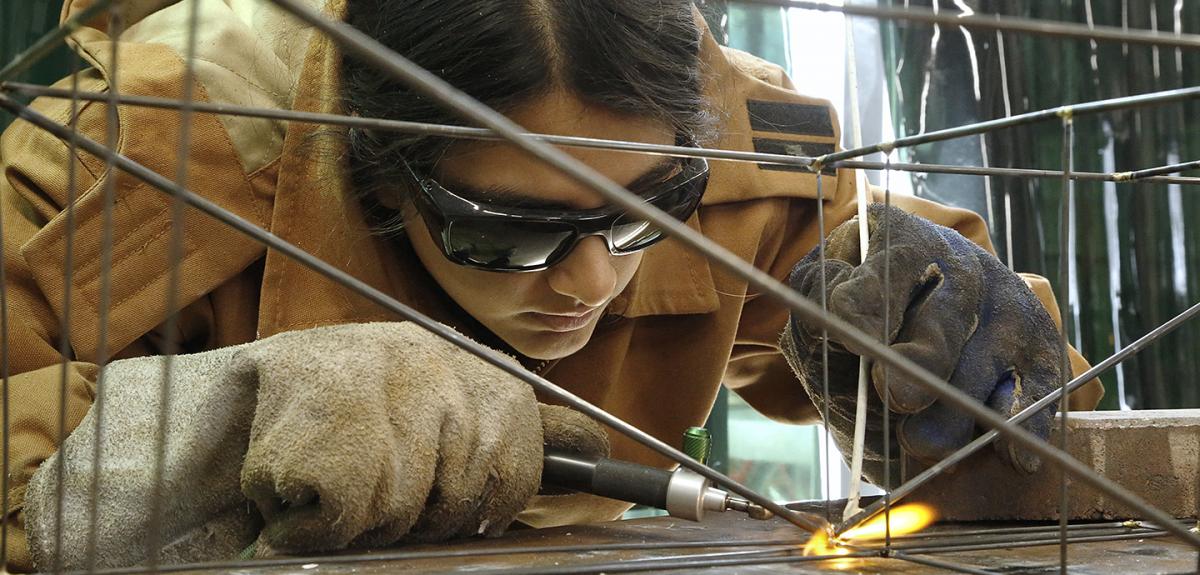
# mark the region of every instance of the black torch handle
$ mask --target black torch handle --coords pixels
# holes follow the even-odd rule
[[[586,456],[558,450],[545,449],[542,477],[542,486],[553,486],[662,509],[666,508],[668,487],[673,473],[661,469],[628,462],[592,456]]]

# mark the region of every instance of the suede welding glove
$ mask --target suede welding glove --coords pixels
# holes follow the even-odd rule
[[[174,357],[168,396],[166,443],[161,469],[160,523],[154,523],[160,394],[165,358],[158,356],[113,361],[106,367],[96,402],[55,454],[40,465],[27,486],[24,501],[28,544],[36,567],[41,571],[53,571],[58,563],[66,571],[91,568],[87,557],[91,502],[96,504],[96,568],[119,568],[141,563],[149,557],[152,533],[158,534],[163,564],[228,560],[254,541],[261,528],[261,519],[242,495],[237,484],[254,411],[256,391],[249,373],[230,368],[236,355],[254,343]],[[61,546],[57,544],[56,523],[59,492],[63,496]],[[96,419],[102,410],[102,425],[97,435]],[[58,481],[58,464],[63,464],[63,481]]]
[[[456,536],[501,534],[539,488],[544,444],[594,455],[608,455],[608,435],[595,421],[566,408],[538,405],[531,387],[414,324],[405,322],[333,326],[277,335],[243,352],[240,357],[256,375],[259,388],[258,403],[241,476],[242,491],[262,512],[266,524],[258,545],[283,553],[385,545],[400,541],[436,541]]]
[[[824,285],[828,311],[876,338],[883,337],[885,293],[888,299],[888,346],[1008,418],[1060,386],[1062,342],[1046,309],[1022,280],[995,257],[955,231],[893,207],[874,204],[868,208],[869,244],[867,261],[860,263],[857,217],[833,229],[827,241]],[[936,399],[935,395],[899,371],[890,368],[887,383],[893,441],[891,447],[893,484],[899,480],[897,440],[907,454],[927,463],[938,461],[975,438],[976,428],[973,417]],[[852,451],[859,357],[865,350],[829,339],[829,401],[827,426],[846,458]],[[824,411],[821,327],[793,315],[780,340],[784,355],[819,410]],[[884,365],[875,361],[870,371],[875,394],[869,394],[867,439],[864,448],[864,477],[880,486],[883,482],[882,395],[884,391]],[[822,288],[820,260],[816,248],[792,269],[788,284],[804,296],[819,302]],[[1040,459],[1001,436],[994,444],[999,455],[1017,469],[1031,474],[1039,469]],[[1049,433],[1055,410],[1050,406],[1023,423],[1028,430],[1044,439]],[[890,250],[885,251],[884,216],[890,229]],[[890,260],[890,283],[885,285],[884,257]]]
[[[358,545],[382,545],[402,539],[435,540],[462,534],[499,534],[539,487],[543,445],[590,455],[608,454],[608,436],[598,424],[571,409],[537,403],[529,386],[410,323],[345,324],[285,333],[252,343],[173,358],[159,522],[154,522],[159,399],[164,357],[145,357],[112,362],[105,371],[102,433],[95,434],[97,410],[93,407],[55,455],[40,466],[27,487],[24,504],[29,546],[38,569],[87,569],[90,501],[97,504],[96,568],[125,567],[147,560],[152,529],[159,535],[162,564],[232,559],[257,541],[260,556],[277,551],[312,552]],[[60,490],[63,498],[62,545],[56,544],[56,509]],[[99,450],[98,492],[92,493],[93,456]],[[58,481],[57,462],[64,463],[63,482]]]

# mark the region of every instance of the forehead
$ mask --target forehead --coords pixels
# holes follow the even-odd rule
[[[509,195],[515,195],[585,208],[597,207],[604,203],[598,194],[575,182],[554,168],[530,156],[514,146],[500,142],[463,141],[452,144],[436,167],[435,175],[444,186],[452,190],[456,187],[480,190],[503,190]],[[651,118],[617,113],[556,92],[543,97],[507,115],[529,132],[664,144],[674,143],[674,133],[669,125]],[[607,150],[576,148],[561,148],[567,153],[621,185],[628,185],[663,162],[664,157]]]

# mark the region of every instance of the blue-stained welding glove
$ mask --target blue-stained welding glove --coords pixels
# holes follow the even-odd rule
[[[868,209],[870,238],[867,260],[860,266],[857,217],[835,228],[827,240],[824,284],[829,312],[879,339],[883,336],[885,293],[889,304],[887,344],[894,350],[1008,418],[1059,387],[1063,348],[1055,325],[1044,306],[1024,282],[991,254],[953,230],[892,207],[875,204]],[[890,369],[886,388],[890,398],[893,472],[898,455],[896,440],[910,456],[932,464],[972,440],[977,432],[973,417],[937,399],[935,395],[898,370]],[[829,414],[826,424],[843,454],[851,454],[860,348],[829,338]],[[821,327],[793,314],[782,336],[783,353],[818,408],[824,412]],[[875,392],[870,397],[864,476],[882,486],[884,365],[875,361],[870,373]],[[823,277],[816,248],[791,271],[788,284],[804,296],[819,302]],[[1002,437],[994,445],[1002,458],[1028,474],[1039,470],[1040,459]],[[1049,433],[1055,409],[1049,407],[1025,422],[1026,429],[1045,439]],[[890,249],[885,250],[884,216],[890,229]],[[890,260],[890,281],[885,284],[885,256]]]

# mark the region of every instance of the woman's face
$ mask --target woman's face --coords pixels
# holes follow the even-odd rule
[[[612,256],[600,236],[589,236],[581,240],[567,257],[545,271],[521,273],[493,272],[470,268],[449,261],[433,241],[421,217],[411,205],[404,211],[406,231],[420,260],[444,290],[473,317],[523,355],[536,359],[553,359],[568,356],[586,345],[607,304],[627,286],[642,260],[642,253]],[[432,176],[449,191],[501,191],[506,198],[518,197],[522,205],[532,207],[544,203],[576,209],[596,208],[606,204],[599,195],[510,145],[494,142],[461,141],[453,145],[438,163]],[[508,115],[531,132],[666,144],[674,143],[674,133],[667,124],[645,118],[618,114],[585,103],[557,90]],[[619,184],[627,186],[671,159],[657,156],[565,147],[564,151]]]

